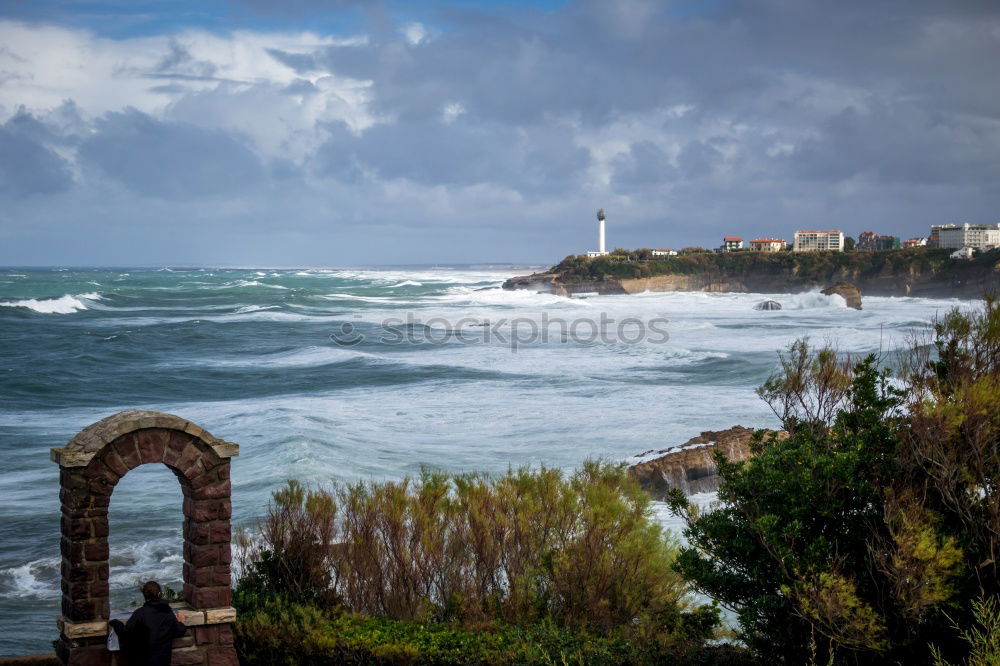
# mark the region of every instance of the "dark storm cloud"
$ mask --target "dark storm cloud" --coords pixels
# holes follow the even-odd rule
[[[251,150],[233,137],[221,131],[201,128],[190,124],[162,122],[136,110],[127,110],[121,113],[110,113],[96,122],[96,132],[83,143],[78,154],[84,167],[94,166],[132,190],[143,195],[179,199],[244,192],[261,181],[263,171],[258,158]]]
[[[407,118],[395,123],[377,125],[356,136],[341,127],[333,128],[334,136],[318,150],[316,165],[320,172],[353,179],[361,172],[370,171],[385,179],[403,178],[427,185],[467,185],[493,183],[528,193],[543,191],[551,193],[563,190],[590,164],[589,151],[574,144],[572,132],[565,128],[553,125],[518,127],[476,121],[461,113],[450,123],[443,121],[439,108],[437,117],[414,119]]]
[[[615,162],[614,176],[616,185],[633,191],[646,185],[674,181],[678,175],[678,169],[671,164],[669,156],[656,144],[647,140],[642,140],[631,144],[627,155],[620,156]]]
[[[243,44],[205,47],[205,39],[181,35],[130,75],[164,78],[144,112],[91,113],[84,129],[78,113],[59,120],[43,115],[0,128],[0,168],[7,198],[39,191],[86,191],[109,179],[121,183],[135,199],[155,196],[163,207],[194,206],[211,221],[214,209],[251,211],[240,227],[270,226],[286,201],[297,207],[292,225],[324,227],[348,219],[356,231],[375,220],[443,233],[428,261],[496,259],[498,254],[469,256],[464,249],[477,243],[514,260],[544,260],[578,250],[574,219],[604,205],[612,212],[608,239],[615,245],[717,245],[719,234],[788,236],[800,226],[868,227],[893,220],[883,232],[916,236],[930,223],[958,221],[996,222],[1000,203],[1000,96],[995,70],[1000,58],[1000,7],[995,0],[881,0],[823,3],[816,0],[578,0],[547,11],[494,2],[481,10],[466,2],[391,6],[376,2],[234,0],[232,7],[294,33],[275,40],[257,32]],[[361,37],[348,45],[294,37],[297,30],[341,38]],[[460,222],[464,232],[449,247],[446,234]],[[11,164],[31,164],[11,182]],[[489,228],[505,230],[486,243]],[[8,109],[19,102],[0,97]]]
[[[33,116],[21,110],[0,127],[0,193],[17,198],[27,197],[32,195],[51,194],[67,190],[72,185],[72,176],[69,163],[45,144],[54,138],[50,130]]]
[[[369,46],[329,49],[325,60],[336,72],[377,82],[379,108],[399,114],[431,113],[444,98],[463,97],[470,112],[486,119],[515,123],[531,122],[549,114],[574,114],[597,124],[623,112],[633,113],[682,102],[751,117],[771,112],[769,94],[778,93],[786,77],[797,76],[823,84],[847,85],[945,108],[965,102],[995,117],[998,111],[996,86],[987,86],[1000,51],[996,33],[996,5],[985,3],[943,3],[878,0],[873,2],[828,4],[782,0],[715,3],[715,9],[693,14],[698,2],[614,2],[578,2],[561,12],[525,17],[512,11],[501,15],[442,10],[441,19],[448,28],[430,42],[408,47],[400,38]]]
[[[967,119],[958,119],[942,113],[930,113],[908,104],[892,105],[876,102],[864,110],[849,107],[820,123],[818,137],[802,142],[789,159],[793,172],[817,180],[835,182],[861,176],[888,183],[910,183],[924,185],[980,185],[998,187],[997,178],[1000,173],[1000,154],[998,150],[996,131]]]

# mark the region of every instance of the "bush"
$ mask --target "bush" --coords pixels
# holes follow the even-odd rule
[[[961,638],[969,648],[969,655],[963,665],[968,666],[1000,666],[1000,605],[995,597],[986,599],[978,599],[972,602],[972,618],[976,627],[972,629],[963,629],[959,624],[954,624],[954,628],[960,633]],[[931,653],[934,658],[934,666],[951,666],[942,658],[941,650],[934,646]]]
[[[460,627],[449,632],[487,628],[487,633],[544,626],[580,637],[594,635],[639,641],[644,649],[667,653],[699,647],[713,635],[719,621],[715,608],[690,608],[683,578],[672,567],[677,549],[651,518],[649,498],[621,466],[591,461],[569,476],[550,468],[512,470],[496,479],[483,474],[451,475],[424,470],[418,479],[379,483],[365,482],[307,491],[294,481],[276,493],[256,537],[242,535],[236,598],[249,610],[280,597],[292,605],[275,606],[273,612],[293,613],[288,626],[323,625],[316,614],[334,610],[422,626]],[[255,651],[266,643],[249,617],[241,631]]]
[[[737,612],[744,641],[759,654],[788,663],[848,661],[853,664],[930,663],[932,644],[942,660],[962,660],[970,650],[954,625],[971,626],[975,599],[994,604],[1000,592],[997,569],[1000,523],[1000,307],[989,297],[983,309],[972,313],[953,312],[937,323],[933,345],[915,344],[900,378],[893,379],[873,355],[855,364],[828,349],[812,351],[805,342],[796,343],[782,359],[782,370],[759,390],[791,433],[786,440],[757,438],[754,459],[733,464],[718,455],[720,509],[700,516],[676,493],[672,507],[687,518],[689,546],[678,556],[678,568],[702,591]]]
[[[288,601],[280,597],[269,597],[242,609],[235,624],[236,643],[241,665],[416,664],[450,665],[468,664],[611,665],[615,664],[736,665],[750,663],[744,651],[727,646],[703,647],[699,626],[691,628],[690,642],[665,650],[655,643],[627,639],[620,634],[597,634],[560,627],[548,621],[522,627],[500,624],[469,630],[453,623],[409,622],[351,614]],[[237,597],[241,608],[248,601]]]

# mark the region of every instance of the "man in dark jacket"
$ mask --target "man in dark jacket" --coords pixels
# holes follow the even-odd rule
[[[123,627],[120,621],[112,621],[113,627],[119,635],[130,666],[170,666],[172,641],[186,633],[187,629],[182,622],[183,614],[176,617],[169,605],[162,597],[162,591],[160,585],[154,581],[148,581],[141,588],[145,603],[133,613],[127,623]]]

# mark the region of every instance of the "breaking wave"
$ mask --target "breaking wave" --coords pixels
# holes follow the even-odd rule
[[[95,293],[86,293],[77,295],[65,295],[59,298],[47,299],[27,299],[16,301],[0,302],[0,306],[9,307],[23,307],[38,313],[47,314],[68,314],[88,309],[88,301],[100,300],[102,295]]]

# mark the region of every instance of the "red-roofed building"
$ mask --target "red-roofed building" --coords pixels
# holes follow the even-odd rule
[[[749,246],[751,251],[762,252],[780,252],[785,250],[787,246],[785,239],[765,238],[759,238],[750,241]]]
[[[725,237],[721,249],[724,252],[729,252],[743,249],[743,239],[740,237]]]

